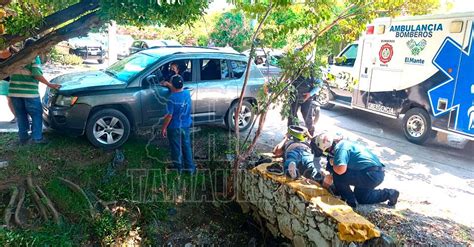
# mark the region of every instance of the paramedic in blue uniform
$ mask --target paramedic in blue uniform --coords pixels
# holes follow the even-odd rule
[[[384,181],[384,166],[376,156],[367,148],[357,143],[346,140],[341,140],[335,145],[332,136],[328,133],[323,133],[317,137],[316,141],[319,148],[324,152],[328,152],[329,164],[326,169],[331,173],[324,178],[324,184],[329,184],[333,183],[337,192],[346,203],[355,209],[358,204],[374,204],[388,201],[388,206],[395,206],[399,196],[399,191],[392,189],[374,189]],[[353,191],[350,186],[355,186]]]
[[[300,110],[304,120],[305,126],[308,130],[311,135],[315,134],[314,133],[314,126],[317,122],[319,118],[319,106],[314,106],[313,98],[319,90],[319,82],[312,74],[308,77],[300,76],[293,82],[293,85],[297,91],[294,100],[290,100],[290,115],[288,118],[288,127],[292,125],[298,125],[298,110]]]

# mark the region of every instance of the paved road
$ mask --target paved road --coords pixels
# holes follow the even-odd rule
[[[353,140],[357,140],[366,145],[378,155],[387,167],[386,178],[381,187],[395,188],[401,191],[400,202],[396,209],[408,208],[421,214],[451,219],[459,223],[472,227],[474,226],[474,214],[470,208],[474,203],[474,143],[470,142],[461,150],[441,144],[433,140],[422,146],[412,144],[405,139],[398,120],[394,120],[362,111],[336,107],[329,111],[323,109],[318,125],[318,129],[325,129],[339,132]],[[261,144],[271,147],[280,141],[286,129],[285,121],[282,121],[277,108],[269,113],[268,119],[264,129]]]

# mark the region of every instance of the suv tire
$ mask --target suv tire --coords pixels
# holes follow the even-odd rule
[[[252,124],[255,116],[254,109],[254,108],[250,102],[244,100],[242,103],[241,113],[239,119],[239,131],[244,131],[248,129]],[[234,114],[233,114],[238,106],[238,101],[234,103],[233,103],[229,109],[226,115],[225,119],[225,123],[226,127],[232,131],[234,131],[235,127]]]
[[[104,149],[108,150],[117,148],[124,144],[127,140],[129,136],[130,132],[130,123],[127,117],[121,112],[117,110],[113,109],[104,109],[95,113],[90,117],[86,126],[86,135],[89,141],[95,146]]]
[[[408,110],[405,115],[403,119],[403,128],[406,139],[415,144],[422,145],[431,135],[431,122],[430,118],[428,114],[424,109],[420,108],[413,108]]]

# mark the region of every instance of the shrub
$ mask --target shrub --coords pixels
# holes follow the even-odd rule
[[[58,48],[59,47],[54,47],[51,51],[50,55],[51,57],[51,61],[55,63],[59,63],[65,65],[79,65],[83,63],[83,59],[80,57],[76,55],[70,54],[65,53]]]

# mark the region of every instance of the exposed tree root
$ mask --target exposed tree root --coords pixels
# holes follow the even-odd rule
[[[12,194],[9,202],[4,212],[4,221],[7,228],[11,227],[10,226],[10,222],[12,214],[13,207],[19,192],[17,187],[13,187],[15,188],[12,188]]]
[[[83,195],[84,199],[86,199],[87,202],[89,207],[90,213],[93,219],[96,213],[96,212],[92,204],[87,195],[82,188],[78,185],[66,179],[59,177],[58,179],[64,183],[72,190],[78,193]]]
[[[91,193],[95,200],[97,201],[96,204],[99,203],[104,209],[105,210],[109,212],[112,212],[108,206],[109,204],[106,202],[102,200],[98,197],[95,194]]]
[[[46,222],[48,219],[48,215],[45,206],[44,206],[35,190],[31,176],[31,174],[29,174],[26,180],[27,187],[30,194],[31,194],[34,201],[37,206],[42,217]]]
[[[25,189],[22,187],[20,187],[19,192],[19,197],[15,212],[14,219],[17,226],[22,227],[24,226],[20,219],[20,213],[25,197]]]
[[[36,184],[36,188],[38,192],[45,201],[46,203],[46,205],[51,212],[53,217],[54,222],[58,225],[59,225],[60,221],[59,214],[57,210],[55,208],[52,202],[46,195],[41,188],[37,185]]]

